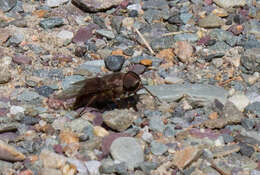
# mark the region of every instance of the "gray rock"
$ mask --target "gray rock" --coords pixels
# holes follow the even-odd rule
[[[72,39],[74,35],[72,34],[74,33],[66,30],[63,30],[61,31],[57,34],[58,39],[59,38],[65,40],[72,40]]]
[[[140,166],[140,167],[142,170],[143,171],[147,174],[150,174],[151,170],[153,170],[157,168],[160,164],[157,162],[142,162]]]
[[[101,166],[101,162],[96,160],[89,160],[91,161],[86,161],[85,164],[90,175],[95,175],[99,174],[99,167]]]
[[[111,20],[111,26],[115,29],[118,34],[120,33],[121,26],[122,24],[122,20],[125,18],[121,16],[113,16]]]
[[[108,0],[97,0],[99,1],[93,0],[72,0],[72,2],[74,5],[87,12],[95,12],[107,10],[113,7],[120,5],[120,3],[124,0],[112,0],[106,1]]]
[[[244,53],[241,58],[241,65],[247,70],[244,70],[245,73],[249,73],[251,74],[255,72],[256,71],[260,72],[260,68],[258,68],[260,64],[260,48],[253,48],[251,49],[247,49]]]
[[[174,43],[175,43],[175,41],[173,37],[171,36],[166,36],[168,37],[157,38],[152,40],[150,44],[153,50],[157,51],[163,49],[172,48]]]
[[[11,10],[13,8],[14,8],[17,3],[17,0],[1,0],[0,3],[0,8],[3,12],[7,12]]]
[[[106,125],[113,129],[117,131],[123,131],[129,127],[138,116],[137,113],[132,110],[128,110],[126,109],[122,110],[114,109],[116,110],[106,112],[103,114],[104,122]]]
[[[151,144],[151,150],[152,154],[159,156],[164,154],[168,149],[168,147],[164,144],[160,143],[156,141],[153,141]]]
[[[60,27],[60,26],[64,25],[64,21],[63,18],[46,18],[48,19],[41,20],[39,24],[42,28],[47,29],[51,29],[56,27]]]
[[[65,77],[65,78],[62,82],[62,87],[63,89],[67,89],[71,87],[72,87],[73,84],[80,81],[85,79],[83,76],[79,75],[71,75],[73,76],[69,76]]]
[[[105,58],[104,63],[105,61],[106,68],[114,72],[120,71],[125,61],[125,58],[123,56],[119,55],[110,55],[112,56],[107,56],[109,57]]]
[[[142,7],[143,10],[154,9],[165,10],[169,8],[168,3],[166,0],[150,0],[148,1],[144,1]]]
[[[12,77],[10,72],[8,70],[2,69],[0,71],[0,84],[4,84],[9,82],[10,81]]]
[[[180,16],[181,21],[182,20],[184,24],[187,24],[192,17],[194,15],[191,13],[181,13]]]
[[[211,15],[205,17],[205,18],[200,19],[198,23],[200,27],[207,28],[212,28],[219,27],[224,24],[223,20],[219,17],[213,14],[209,14]]]
[[[241,143],[240,145],[239,143],[240,149],[240,151],[242,155],[249,157],[251,157],[255,151],[254,147],[249,145],[245,143]]]
[[[174,128],[174,125],[167,125],[164,130],[164,132],[163,130],[164,136],[168,137],[172,137],[175,136],[176,132],[177,133]]]
[[[24,91],[20,94],[17,96],[17,100],[19,101],[32,102],[40,98],[40,95],[37,93],[33,91],[26,90]]]
[[[6,46],[18,46],[24,39],[25,38],[23,34],[18,32],[16,33],[12,36],[10,37],[6,44],[8,45]]]
[[[155,131],[162,132],[163,132],[163,131],[165,128],[165,126],[160,116],[152,116],[154,117],[150,117],[149,120],[149,125],[150,129]]]
[[[254,102],[248,105],[245,109],[245,111],[253,114],[259,117],[260,115],[260,102],[256,101],[258,102]]]
[[[100,73],[102,65],[103,66],[105,66],[105,64],[103,60],[95,60],[91,61],[88,61],[80,65],[79,66],[77,69],[77,71],[87,71],[93,73]]]
[[[213,45],[207,48],[210,50],[215,53],[221,53],[225,52],[231,48],[228,44],[225,44],[227,43],[223,41],[219,41],[217,42]]]
[[[223,8],[228,8],[238,6],[242,6],[242,7],[246,4],[246,0],[227,0],[229,1],[225,0],[213,0],[213,2],[217,4],[219,6]]]
[[[255,123],[254,119],[245,118],[241,120],[241,124],[244,128],[248,130],[252,130],[255,125]]]
[[[226,144],[231,143],[234,141],[234,137],[228,134],[224,134],[222,135],[224,140],[224,141]]]
[[[155,57],[147,55],[148,56],[139,56],[133,57],[130,59],[128,60],[132,63],[138,63],[136,64],[140,63],[140,61],[144,59],[148,59],[152,61],[152,65],[154,66],[158,66],[160,63],[161,65],[162,59]]]
[[[102,36],[107,38],[108,39],[114,39],[115,37],[114,33],[112,31],[104,29],[99,29],[95,31],[97,32],[96,33]]]
[[[141,146],[135,138],[129,137],[120,137],[113,141],[112,145],[111,143],[110,151],[112,156],[114,160],[116,160],[120,162],[125,162],[127,165],[129,169],[131,169],[138,166],[140,163],[144,161],[144,153]]]
[[[92,127],[92,124],[88,121],[85,119],[80,118],[76,119],[71,121],[72,122],[67,123],[67,126],[73,131],[79,134],[82,134],[84,132],[85,128]]]
[[[234,36],[231,32],[220,29],[215,29],[211,30],[209,34],[211,38],[211,39],[215,39],[219,41],[224,41],[230,45],[230,46],[234,46],[240,42],[241,42],[241,37],[237,36]]]
[[[170,102],[175,101],[176,101],[182,98],[185,94],[189,96],[192,100],[200,102],[203,106],[204,103],[204,105],[214,100],[214,99],[218,99],[222,104],[225,104],[226,100],[227,100],[228,92],[224,89],[223,88],[211,85],[195,84],[175,84],[173,85],[165,85],[151,86],[147,86],[148,89],[155,95],[162,100],[165,100]],[[142,90],[137,93],[141,94],[145,92],[146,91]]]
[[[103,159],[101,162],[100,172],[103,173],[107,174],[114,173],[115,171],[115,164],[113,160],[109,159]]]
[[[194,42],[198,41],[199,37],[195,34],[187,33],[183,33],[185,34],[178,34],[174,36],[174,40],[179,41],[185,41]]]
[[[168,11],[164,10],[163,11],[154,9],[148,9],[148,10],[144,12],[143,18],[150,24],[154,23],[153,22],[153,21],[158,20],[162,19],[161,18],[165,19],[165,20],[169,18],[169,14]]]

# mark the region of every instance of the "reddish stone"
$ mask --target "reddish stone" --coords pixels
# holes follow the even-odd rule
[[[211,39],[209,35],[207,35],[203,37],[199,39],[201,40],[198,40],[197,44],[200,45],[207,45],[207,44]]]
[[[89,25],[83,28],[79,29],[75,35],[74,36],[72,40],[75,43],[83,43],[90,39],[93,35],[93,33],[94,29],[98,29],[99,27],[95,24],[89,24]]]
[[[242,33],[244,29],[244,26],[242,25],[233,25],[227,30],[233,33],[234,35],[238,35]]]
[[[204,3],[207,5],[211,5],[213,2],[213,0],[204,0]]]
[[[141,64],[134,64],[135,65],[132,65],[129,67],[129,71],[132,71],[136,73],[137,74],[141,74],[145,72],[146,68],[147,67]]]
[[[13,60],[13,62],[20,65],[25,64],[31,64],[32,62],[31,58],[27,56],[23,55],[18,55],[14,56],[12,60]]]
[[[103,156],[104,156],[108,155],[110,151],[110,147],[113,141],[118,138],[121,137],[127,136],[127,134],[121,133],[111,133],[111,134],[103,138],[102,143],[101,150],[102,148]]]
[[[57,144],[53,146],[54,151],[59,154],[63,154],[63,147],[59,144]]]

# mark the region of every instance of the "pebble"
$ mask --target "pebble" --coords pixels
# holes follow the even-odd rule
[[[144,161],[144,154],[143,150],[141,146],[135,138],[129,137],[120,137],[113,141],[113,142],[110,148],[111,156],[112,154],[113,159],[118,161],[120,162],[124,162],[126,163],[128,168],[131,169],[138,166],[138,165]]]
[[[156,141],[152,141],[151,144],[151,152],[155,155],[159,155],[157,156],[162,155],[168,150],[168,147],[166,145]]]
[[[34,101],[40,98],[38,97],[40,97],[38,93],[32,91],[26,90],[24,91],[20,94],[17,96],[17,100],[21,101],[30,102],[36,102]]]
[[[19,106],[11,106],[10,111],[11,114],[15,115],[19,113],[24,113],[25,109],[23,107]]]
[[[193,52],[193,48],[191,44],[189,42],[185,41],[177,41],[175,44],[175,48],[174,52],[183,63],[191,63],[195,61],[195,60],[192,56]]]
[[[123,65],[125,61],[125,58],[123,56],[117,55],[111,55],[104,59],[105,64],[106,68],[114,72],[120,71],[121,70]]]
[[[213,2],[217,4],[219,6],[226,9],[232,7],[236,6],[240,6],[242,7],[246,4],[246,0],[231,0],[227,1],[223,0],[213,0]]]
[[[11,10],[13,8],[14,8],[17,2],[16,0],[4,0],[0,2],[0,8],[3,12],[7,12]]]
[[[85,162],[85,164],[90,175],[94,175],[99,174],[99,168],[101,165],[101,163],[100,162],[95,160],[93,160]]]
[[[243,112],[245,108],[245,107],[249,105],[250,101],[246,95],[242,94],[236,94],[234,95],[228,99],[230,101],[241,111]]]
[[[4,160],[13,162],[17,161],[21,161],[25,159],[26,158],[25,155],[18,150],[14,147],[8,144],[1,140],[0,141],[0,160]]]
[[[95,12],[107,10],[112,7],[117,6],[121,3],[122,3],[123,0],[112,0],[108,1],[102,0],[95,2],[91,0],[72,0],[72,3],[76,6],[77,6],[81,9],[87,12]]]
[[[248,105],[245,109],[245,111],[249,112],[259,117],[260,115],[260,102],[256,101],[257,102],[254,102]]]
[[[189,84],[191,85],[185,84],[174,84],[172,85],[165,85],[151,86],[147,86],[148,89],[155,95],[160,99],[162,99],[168,101],[176,101],[181,98],[185,94],[189,95],[194,100],[203,100],[202,104],[203,103],[205,104],[210,101],[215,101],[213,100],[218,99],[221,103],[225,104],[227,100],[228,92],[222,88],[210,85],[194,84]],[[145,92],[141,90],[137,93],[141,94]]]
[[[59,38],[65,40],[72,40],[73,36],[74,36],[73,32],[67,31],[68,30],[63,30],[61,31],[57,34],[58,39]]]
[[[32,59],[29,57],[25,55],[17,55],[13,57],[12,61],[17,64],[19,65],[23,65],[30,64],[32,63]]]
[[[115,110],[107,112],[105,112],[103,116],[104,120],[104,122],[106,125],[114,130],[119,131],[123,131],[127,129],[133,122],[138,117],[136,113],[132,110],[119,110],[115,109]]]
[[[55,90],[48,86],[39,86],[41,87],[36,87],[35,89],[38,94],[43,96],[46,97],[50,96],[54,91]]]
[[[198,23],[200,27],[207,28],[214,28],[222,26],[224,24],[223,20],[219,17],[213,14],[209,14],[211,15],[205,17],[205,18],[200,19]]]
[[[152,116],[154,117],[150,117],[149,124],[149,128],[150,126],[151,130],[162,132],[163,132],[163,131],[165,128],[165,126],[162,120],[159,116]]]
[[[96,30],[96,32],[97,34],[107,38],[108,39],[114,39],[115,37],[114,33],[111,31],[103,29],[100,29]]]
[[[4,69],[3,69],[1,70],[0,71],[0,84],[4,84],[7,83],[11,80],[12,76],[10,72],[11,71],[8,71]]]
[[[69,76],[65,77],[65,78],[62,82],[62,87],[63,89],[67,89],[69,88],[75,83],[85,79],[83,76],[79,75],[71,75],[73,76]]]
[[[84,129],[88,127],[91,127],[92,126],[90,122],[87,120],[80,118],[76,119],[75,119],[68,123],[67,125],[70,129],[76,133],[84,133]]]
[[[60,6],[60,5],[68,2],[68,0],[47,0],[45,3],[48,7],[52,7],[51,8]]]
[[[60,26],[64,25],[64,21],[63,18],[46,18],[48,19],[41,20],[39,23],[40,27],[42,27],[44,29],[51,29],[56,27],[60,27]]]
[[[178,168],[182,169],[184,168],[198,158],[202,152],[201,151],[199,148],[190,146],[191,147],[187,147],[182,150],[176,152],[172,161],[173,165],[177,166]]]

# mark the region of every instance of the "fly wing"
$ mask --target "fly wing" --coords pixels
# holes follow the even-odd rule
[[[85,95],[96,93],[100,93],[112,89],[110,88],[114,88],[120,86],[120,84],[111,82],[111,80],[116,80],[121,78],[121,74],[117,74],[115,73],[102,77],[97,77],[83,80],[73,83],[70,87],[59,92],[55,95],[55,98],[62,99],[67,99],[80,96]]]

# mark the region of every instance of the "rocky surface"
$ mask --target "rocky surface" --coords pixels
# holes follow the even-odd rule
[[[181,175],[260,175],[260,136],[260,22],[260,2],[256,0],[123,0],[46,0],[36,1],[0,0],[0,174],[34,175],[96,175],[100,174],[141,175],[149,174],[160,175],[168,174]],[[118,75],[129,71],[135,72],[119,78],[114,78],[104,81],[101,77],[113,74]],[[118,95],[119,99],[110,97],[127,89],[128,93]],[[146,87],[141,89],[140,81]]]

